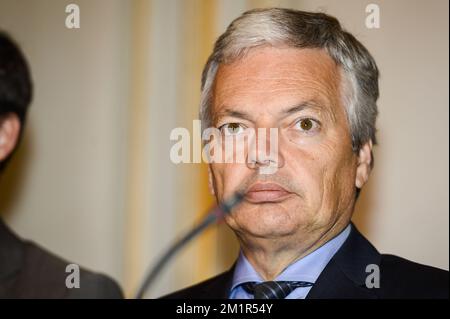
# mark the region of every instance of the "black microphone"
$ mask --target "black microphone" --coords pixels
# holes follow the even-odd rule
[[[192,239],[199,234],[214,222],[222,220],[226,214],[230,213],[232,209],[244,199],[244,194],[240,192],[236,192],[235,194],[212,209],[209,212],[201,222],[190,231],[172,245],[168,251],[160,257],[160,258],[153,268],[149,271],[136,295],[136,299],[141,299],[145,293],[154,281],[157,276],[164,266],[170,259],[177,252]]]

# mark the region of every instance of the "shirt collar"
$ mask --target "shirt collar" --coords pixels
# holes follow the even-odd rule
[[[315,283],[320,274],[328,263],[345,241],[350,233],[351,229],[350,223],[341,233],[314,251],[289,265],[275,280],[280,281],[305,281]],[[253,267],[241,251],[239,255],[233,275],[232,288],[233,289],[243,283],[248,282],[260,282],[264,281],[260,275],[255,271]]]

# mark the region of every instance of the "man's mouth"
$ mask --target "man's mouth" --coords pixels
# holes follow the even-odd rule
[[[253,203],[275,202],[279,202],[283,200],[292,195],[292,192],[287,191],[287,190],[278,184],[274,183],[263,183],[259,182],[252,185],[247,191],[245,195],[245,199],[250,202]]]

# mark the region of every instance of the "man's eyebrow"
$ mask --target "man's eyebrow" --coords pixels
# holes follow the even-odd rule
[[[305,101],[290,107],[282,111],[281,110],[281,114],[285,116],[294,114],[301,111],[305,109],[311,109],[322,110],[323,108],[319,106],[319,104],[313,101]]]
[[[301,111],[306,109],[310,109],[315,110],[326,116],[330,118],[332,122],[336,122],[335,114],[322,104],[317,102],[318,101],[310,100],[308,101],[302,102],[298,104],[291,107],[286,108],[285,110],[281,111],[282,117],[283,118]]]
[[[304,109],[312,108],[315,109],[321,109],[321,107],[316,102],[312,101],[306,101],[287,108],[287,109],[280,111],[284,115],[290,115],[297,112],[301,111]],[[216,114],[215,118],[218,119],[226,116],[240,118],[245,119],[250,121],[251,117],[248,113],[241,111],[233,110],[235,109],[227,107],[224,109],[217,113]]]
[[[220,118],[227,117],[231,117],[238,118],[246,120],[251,121],[251,117],[248,113],[231,109],[231,108],[226,107],[228,108],[226,108],[215,114],[214,119],[215,124]]]

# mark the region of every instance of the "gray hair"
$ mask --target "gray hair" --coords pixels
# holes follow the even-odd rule
[[[210,56],[202,73],[200,116],[203,128],[209,127],[212,123],[211,105],[212,99],[212,88],[219,65],[230,63],[243,57],[250,49],[263,46],[285,46],[297,48],[312,48],[325,49],[335,62],[340,66],[343,73],[343,102],[350,128],[353,151],[357,151],[369,140],[376,144],[376,132],[375,123],[378,112],[376,102],[379,96],[378,81],[379,72],[374,60],[366,48],[352,35],[344,30],[337,19],[323,13],[316,13],[280,8],[271,8],[267,9],[256,9],[245,12],[231,23],[225,32],[216,41],[213,52]]]

